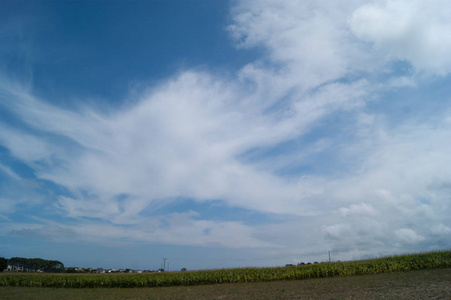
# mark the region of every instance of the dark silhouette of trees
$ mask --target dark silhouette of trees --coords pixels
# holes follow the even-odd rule
[[[26,271],[31,271],[54,272],[64,272],[64,264],[59,261],[53,260],[46,260],[39,258],[33,258],[31,259],[18,257],[14,257],[10,259],[8,264],[12,266],[13,270]]]
[[[6,269],[8,266],[8,262],[4,257],[0,257],[0,272],[3,272],[5,268]]]

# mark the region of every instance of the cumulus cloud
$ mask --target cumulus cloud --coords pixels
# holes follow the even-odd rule
[[[283,95],[287,90],[294,89],[299,93],[345,76],[352,70],[358,70],[362,65],[364,56],[355,45],[356,42],[348,30],[345,18],[356,5],[351,1],[337,3],[333,1],[266,1],[257,3],[253,1],[241,1],[233,10],[233,24],[228,27],[239,48],[263,47],[267,54],[262,60],[249,64],[242,72],[242,76],[253,80],[261,87],[270,87],[269,91],[273,94]],[[266,62],[272,63],[271,68],[266,68]]]
[[[418,72],[426,72],[441,75],[445,75],[451,71],[451,59],[448,55],[451,49],[451,22],[447,15],[451,4],[447,1],[420,1],[392,0],[388,1],[378,1],[367,3],[356,9],[349,20],[352,32],[358,37],[375,45],[377,51],[379,51],[389,59],[408,60]]]
[[[395,235],[400,242],[409,243],[413,243],[418,242],[424,240],[424,237],[421,236],[417,234],[414,230],[406,228],[402,228],[395,231]]]

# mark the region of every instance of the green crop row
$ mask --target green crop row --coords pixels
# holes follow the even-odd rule
[[[257,282],[283,280],[294,280],[314,278],[342,276],[372,274],[391,272],[451,267],[451,251],[434,252],[388,257],[375,259],[345,262],[337,262],[291,267],[253,268],[227,269],[186,272],[139,274],[39,274],[4,273],[0,275],[0,286],[35,287],[80,288],[116,287],[123,288],[172,286],[248,282]]]

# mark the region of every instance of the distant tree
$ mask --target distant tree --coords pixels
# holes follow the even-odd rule
[[[7,259],[3,258],[5,257],[0,257],[0,272],[2,272],[8,267],[8,263]]]
[[[45,272],[64,272],[64,266],[62,262],[51,260],[46,260],[39,258],[33,258],[31,259],[18,257],[14,257],[9,260],[10,265],[18,267],[24,271],[37,271],[39,270]]]
[[[71,268],[68,268],[64,271],[67,273],[78,273],[78,271],[73,267],[69,267]]]

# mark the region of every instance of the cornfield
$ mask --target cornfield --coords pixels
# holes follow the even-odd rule
[[[256,282],[287,280],[295,280],[328,277],[371,274],[439,268],[451,268],[451,251],[439,251],[435,252],[395,256],[357,261],[324,263],[309,265],[286,267],[252,268],[227,269],[184,272],[137,274],[49,274],[23,273],[6,273],[0,274],[0,286],[31,287],[78,288],[110,288],[114,287],[123,288],[148,287],[181,286],[208,284]]]

